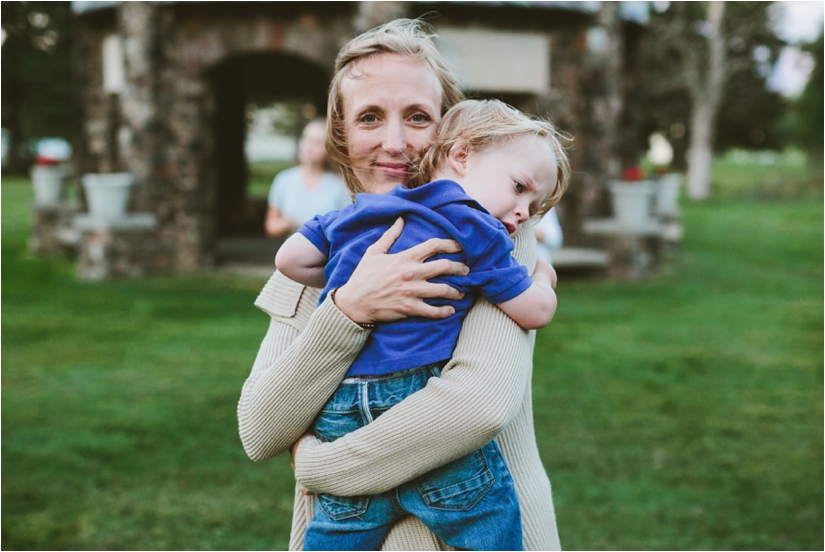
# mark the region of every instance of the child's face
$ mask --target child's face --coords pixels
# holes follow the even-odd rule
[[[516,234],[526,220],[536,213],[543,199],[550,195],[556,186],[557,174],[557,165],[551,145],[547,140],[536,136],[520,136],[501,145],[496,145],[480,150],[470,150],[457,170],[459,182],[469,196],[476,200],[496,218],[502,222],[511,236]]]

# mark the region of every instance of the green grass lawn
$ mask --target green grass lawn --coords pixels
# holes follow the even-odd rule
[[[662,266],[659,276],[646,282],[564,281],[558,287],[559,307],[555,321],[537,337],[533,394],[538,442],[553,485],[560,533],[565,549],[823,549],[823,205],[821,168],[788,176],[784,182],[801,193],[770,194],[777,171],[719,164],[714,175],[718,199],[699,205],[684,205],[685,240],[680,256]],[[266,327],[266,317],[251,305],[264,281],[225,276],[206,275],[95,283],[77,281],[71,261],[33,258],[27,251],[30,184],[24,180],[2,179],[2,549],[282,549],[287,547],[294,484],[286,456],[258,464],[248,461],[237,438],[236,401]]]

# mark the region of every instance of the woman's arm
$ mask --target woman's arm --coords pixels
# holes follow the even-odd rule
[[[355,323],[328,298],[316,309],[318,290],[305,287],[276,272],[265,287],[255,304],[272,316],[269,329],[262,343],[251,372],[243,387],[238,407],[239,433],[245,449],[251,459],[258,461],[273,457],[287,449],[299,438],[312,422],[320,409],[337,387],[368,336],[368,331]],[[450,240],[430,241],[394,255],[384,254],[400,234],[403,227],[403,223],[392,226],[375,244],[373,252],[359,264],[374,265],[376,260],[387,269],[377,274],[363,270],[347,284],[364,287],[380,287],[381,282],[374,279],[383,278],[385,287],[406,290],[413,288],[422,293],[418,300],[424,306],[421,297],[454,297],[458,292],[452,288],[429,283],[421,280],[433,267],[422,268],[418,258],[425,259],[437,253],[455,252],[456,244]],[[402,316],[393,305],[378,297],[365,297],[362,302],[370,304],[372,309],[394,319]],[[442,272],[456,274],[467,268],[459,263],[444,264],[439,261],[427,265],[441,264]]]
[[[331,443],[323,443],[311,437],[303,440],[295,451],[296,477],[301,484],[313,491],[347,496],[383,492],[476,449],[493,439],[517,415],[525,396],[531,372],[533,337],[499,309],[480,299],[471,309],[463,325],[453,357],[441,377],[430,379],[425,388],[407,398],[370,424]],[[516,240],[516,257],[532,271],[535,265],[535,238],[530,228],[525,227]]]
[[[259,461],[273,457],[285,450],[306,431],[320,409],[343,378],[366,339],[368,332],[350,320],[338,310],[329,298],[315,310],[318,291],[293,282],[280,273],[275,273],[255,303],[271,316],[269,329],[261,345],[250,375],[244,384],[238,406],[239,433],[245,450],[251,459]]]

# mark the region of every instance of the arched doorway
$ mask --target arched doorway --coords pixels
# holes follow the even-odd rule
[[[263,221],[266,205],[262,198],[251,199],[249,193],[249,173],[244,147],[247,130],[247,110],[251,104],[263,105],[278,101],[314,106],[314,112],[325,114],[329,74],[324,68],[304,58],[286,53],[262,52],[232,56],[210,69],[207,75],[215,101],[213,114],[214,154],[212,161],[216,177],[214,213],[218,240],[241,236],[263,236]]]

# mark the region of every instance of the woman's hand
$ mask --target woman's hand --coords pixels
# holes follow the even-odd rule
[[[305,433],[290,447],[291,467],[295,472],[295,457],[296,451],[301,442],[308,437],[312,435],[311,433]],[[311,491],[310,491],[299,484],[299,491],[305,496],[312,496],[315,494]]]
[[[453,240],[433,238],[402,252],[391,254],[387,253],[402,231],[405,223],[400,217],[366,252],[347,283],[337,290],[334,298],[336,306],[355,323],[387,322],[413,316],[421,316],[429,318],[447,318],[455,312],[452,306],[435,307],[424,302],[424,298],[460,299],[464,294],[448,285],[431,283],[426,280],[443,275],[466,275],[470,271],[465,264],[444,259],[424,263],[426,259],[440,253],[455,253],[461,250],[460,245]]]
[[[283,215],[277,207],[269,207],[267,213],[265,221],[265,229],[268,236],[273,237],[277,237],[296,230],[301,226],[296,221]]]

